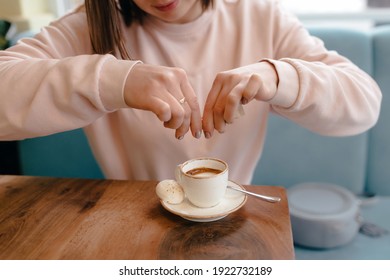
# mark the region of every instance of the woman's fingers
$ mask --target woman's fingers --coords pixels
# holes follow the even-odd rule
[[[128,77],[125,87],[125,100],[128,106],[133,108],[151,111],[162,121],[165,127],[176,130],[175,136],[181,140],[191,127],[194,137],[200,138],[202,126],[201,123],[201,114],[197,98],[188,80],[188,78],[184,70],[177,68],[140,64],[134,66]]]
[[[186,110],[184,111],[191,113],[185,115],[184,121],[190,125],[193,137],[198,138],[198,140],[201,136],[202,128],[201,113],[199,104],[198,99],[196,95],[187,78],[182,82],[181,87],[184,98],[183,106]],[[183,135],[181,131],[176,134]]]
[[[206,138],[210,138],[215,130],[222,133],[226,130],[226,124],[232,124],[235,119],[243,114],[243,110],[242,106],[252,101],[253,99],[265,101],[270,100],[276,93],[278,82],[278,76],[275,68],[269,62],[261,62],[219,73],[216,77],[206,101],[203,118],[203,128]]]
[[[231,90],[226,99],[226,105],[224,113],[224,120],[228,123],[233,123],[235,119],[236,119],[244,115],[243,105],[247,104],[255,99],[256,95],[261,89],[262,85],[262,81],[260,76],[256,74],[251,74],[247,80],[243,81],[237,85]]]
[[[245,85],[242,81],[242,77],[236,74],[231,75],[227,72],[218,74],[209,93],[205,106],[203,118],[203,128],[206,138],[212,137],[215,128],[220,134],[226,130],[226,124],[233,123],[235,119],[239,116],[242,111],[241,105],[241,101],[243,97],[243,88]]]
[[[186,108],[190,106],[186,103],[183,104],[185,114],[182,122],[180,126],[180,127],[177,128],[175,133],[175,137],[180,140],[183,139],[185,134],[189,131],[191,122],[191,110],[188,108]]]

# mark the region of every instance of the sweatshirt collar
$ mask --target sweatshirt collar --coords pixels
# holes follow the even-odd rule
[[[166,33],[167,35],[171,35],[180,36],[187,35],[198,32],[202,29],[206,28],[210,23],[212,19],[213,15],[215,11],[215,7],[210,7],[203,12],[202,15],[193,21],[186,23],[180,24],[168,23],[161,20],[157,18],[150,16],[146,17],[144,23],[146,27],[151,27],[157,30],[162,33]]]

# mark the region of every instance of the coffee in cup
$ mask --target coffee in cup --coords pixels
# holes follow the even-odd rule
[[[228,164],[222,160],[214,158],[195,158],[187,161],[177,166],[175,174],[176,176],[176,181],[181,185],[188,200],[197,207],[212,207],[216,205],[224,198],[228,182]]]

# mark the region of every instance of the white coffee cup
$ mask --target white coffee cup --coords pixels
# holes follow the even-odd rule
[[[178,165],[175,172],[176,180],[182,187],[187,198],[193,205],[204,208],[216,206],[224,198],[228,182],[228,164],[222,160],[214,158],[196,158],[187,161],[182,164]]]

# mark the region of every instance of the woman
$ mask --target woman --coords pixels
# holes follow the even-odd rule
[[[126,179],[165,179],[173,177],[174,167],[187,159],[202,156],[213,156],[229,162],[231,179],[244,184],[250,183],[253,171],[261,155],[269,112],[275,112],[317,133],[332,136],[353,135],[367,130],[376,123],[379,113],[381,94],[377,85],[369,76],[345,58],[326,49],[321,41],[309,35],[296,18],[282,10],[276,1],[268,0],[118,0],[95,1],[87,0],[84,6],[52,23],[33,39],[26,39],[0,55],[0,72],[3,87],[0,91],[0,137],[5,140],[39,136],[77,128],[84,127],[93,151],[107,178]],[[190,128],[192,136],[184,137]],[[246,114],[240,114],[243,105]]]

